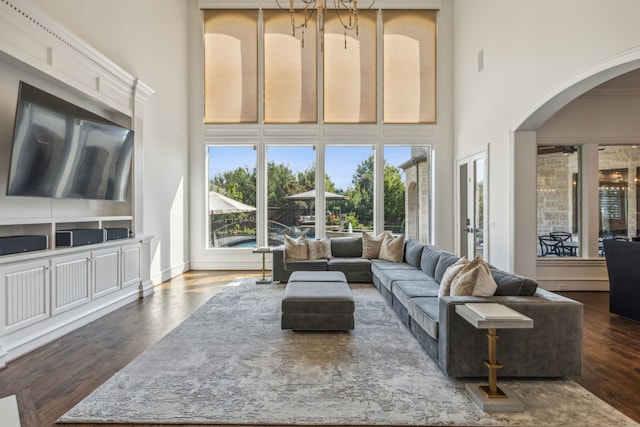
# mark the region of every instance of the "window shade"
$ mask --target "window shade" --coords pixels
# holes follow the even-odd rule
[[[257,87],[258,65],[258,12],[254,10],[205,10],[204,15],[204,54],[205,70],[204,119],[205,123],[255,123],[258,119],[258,91]]]
[[[316,21],[312,19],[308,23],[306,29],[297,29],[295,38],[292,33],[291,23],[289,15],[279,10],[264,11],[264,91],[265,123],[302,123],[317,122],[317,54]]]
[[[354,31],[348,31],[346,37],[346,49],[344,29],[335,12],[330,10],[325,16],[324,55],[324,123],[375,123],[377,118],[376,103],[377,98],[376,85],[377,74],[376,69],[376,11],[360,11],[359,16],[359,33],[357,37]]]
[[[394,11],[384,10],[383,15],[383,122],[388,123],[436,123],[436,11],[428,10],[398,10]]]

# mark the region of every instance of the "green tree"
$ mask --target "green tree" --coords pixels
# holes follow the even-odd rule
[[[267,166],[268,186],[268,206],[289,208],[298,207],[301,202],[287,199],[286,196],[311,190],[315,188],[315,166],[311,166],[301,172],[294,173],[288,165],[269,162]],[[226,171],[215,176],[210,182],[209,189],[213,191],[220,191],[222,187],[226,196],[252,206],[256,206],[256,169],[239,167],[234,170]],[[335,192],[335,184],[329,177],[325,175],[325,190]]]
[[[286,199],[286,196],[305,191],[303,186],[298,182],[298,178],[288,166],[284,164],[277,164],[273,162],[269,162],[267,166],[268,186],[268,206],[273,207],[295,207],[297,202]]]
[[[373,219],[374,183],[374,157],[370,156],[358,165],[352,179],[352,186],[345,193],[349,198],[346,207],[346,212],[353,212],[361,223],[370,226]],[[385,161],[384,172],[384,209],[385,219],[390,220],[400,220],[404,218],[405,212],[404,196],[405,192],[405,185],[402,181],[402,174],[399,168],[389,165]]]
[[[385,164],[384,171],[384,204],[385,220],[389,221],[390,220],[400,221],[404,220],[405,214],[405,185],[402,179],[402,174],[399,168]]]
[[[216,191],[220,187],[224,189],[226,196],[251,206],[256,206],[256,168],[251,169],[240,167],[236,169],[224,172],[215,176],[210,182],[210,190]]]

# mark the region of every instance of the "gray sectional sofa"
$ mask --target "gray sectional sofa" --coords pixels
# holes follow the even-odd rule
[[[475,328],[455,312],[455,306],[469,302],[497,302],[512,308],[534,320],[534,329],[499,329],[498,360],[504,367],[498,373],[504,377],[549,377],[580,376],[582,372],[582,324],[583,308],[581,303],[539,288],[535,281],[492,268],[491,273],[498,286],[493,297],[454,296],[438,297],[439,283],[446,269],[460,258],[435,247],[412,240],[406,240],[403,263],[396,263],[382,260],[362,258],[362,239],[358,237],[331,238],[332,259],[285,262],[284,245],[273,249],[273,279],[285,283],[293,271],[343,271],[350,283],[356,282],[373,283],[405,324],[446,375],[456,377],[486,377],[487,371],[484,361],[487,357],[487,344],[486,331]]]

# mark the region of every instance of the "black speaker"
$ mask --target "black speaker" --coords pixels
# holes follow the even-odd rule
[[[77,246],[101,243],[105,241],[105,233],[104,229],[71,229],[73,230],[56,231],[56,246]]]
[[[0,237],[0,255],[5,255],[47,249],[48,245],[48,235],[21,235],[19,236],[14,236]]]
[[[129,232],[130,232],[129,228],[105,228],[106,235],[106,239],[107,241],[111,240],[124,239],[129,238]]]

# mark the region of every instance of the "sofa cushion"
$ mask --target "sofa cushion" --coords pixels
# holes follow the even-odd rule
[[[346,258],[333,258],[328,261],[328,269],[331,271],[367,271],[367,272],[371,270],[371,264],[370,260],[361,258]]]
[[[497,288],[496,283],[492,276],[488,266],[480,256],[478,255],[461,270],[456,276],[451,285],[450,296],[479,296],[486,297],[493,296]]]
[[[445,272],[448,268],[461,258],[457,256],[448,252],[441,251],[441,254],[438,260],[435,270],[435,277],[436,281],[441,282]]]
[[[428,335],[435,339],[438,339],[439,306],[439,299],[436,297],[415,297],[410,300],[407,307],[409,314],[413,321],[419,325]]]
[[[295,261],[285,262],[285,271],[326,271],[328,268],[326,258],[321,260],[309,260]]]
[[[392,293],[406,308],[409,304],[409,299],[417,297],[438,297],[439,284],[433,279],[429,278],[425,275],[425,280],[419,281],[420,280],[404,281],[394,281],[393,286]]]
[[[330,239],[326,238],[321,239],[313,239],[307,240],[308,252],[309,259],[327,259],[332,258],[331,250],[331,246]]]
[[[387,234],[386,230],[377,236],[374,236],[373,233],[367,232],[362,233],[362,258],[373,259],[378,258],[379,254],[380,248],[384,239]]]
[[[377,275],[378,278],[383,285],[389,290],[393,291],[393,282],[398,281],[419,281],[424,280],[428,277],[423,271],[415,269],[407,270],[409,269],[403,269],[399,270],[380,270]]]
[[[496,269],[491,269],[491,273],[497,285],[497,289],[495,293],[496,296],[532,296],[535,294],[538,284],[531,279],[519,276]]]
[[[457,276],[468,263],[466,256],[461,258],[453,264],[448,267],[444,274],[440,283],[439,292],[438,297],[449,296],[451,291],[451,285]]]
[[[409,264],[417,268],[420,268],[421,259],[423,250],[425,246],[424,244],[419,242],[412,239],[407,239],[405,246],[405,261]]]
[[[362,237],[339,237],[337,238],[331,238],[331,252],[333,257],[362,257]]]
[[[307,240],[305,236],[302,236],[296,239],[293,238],[287,235],[284,235],[285,253],[285,261],[295,261],[304,260],[308,259],[308,251]]]
[[[421,269],[430,276],[435,278],[435,274],[436,266],[441,255],[442,251],[431,245],[427,245],[424,249],[422,254],[421,263]]]
[[[373,259],[371,260],[372,272],[376,273],[382,270],[417,270],[419,269],[407,263],[396,263],[384,260]]]
[[[378,258],[398,263],[402,263],[404,256],[404,249],[405,245],[404,238],[404,234],[394,237],[391,233],[387,233],[380,247],[380,250]]]

